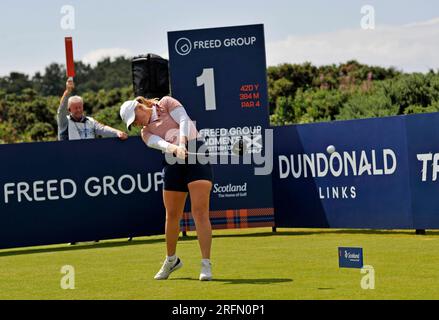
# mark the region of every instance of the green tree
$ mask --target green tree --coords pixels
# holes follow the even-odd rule
[[[339,113],[336,117],[337,120],[343,120],[390,116],[399,114],[399,106],[393,103],[391,98],[386,93],[382,86],[371,92],[365,92],[358,91],[351,96],[349,98],[343,105]]]
[[[316,89],[304,91],[299,88],[294,98],[290,97],[278,97],[277,104],[274,114],[271,118],[272,124],[277,125],[297,123],[305,123],[327,121],[335,120],[335,118],[343,104],[348,100],[348,94],[337,90]]]
[[[41,80],[41,94],[44,96],[61,96],[65,88],[66,78],[66,74],[65,67],[56,63],[53,63],[46,67],[45,72]]]
[[[31,88],[32,86],[32,82],[33,81],[29,80],[29,76],[25,74],[17,72],[11,72],[9,76],[0,79],[0,84],[1,88],[7,92],[5,93],[19,93],[23,90],[27,88]]]

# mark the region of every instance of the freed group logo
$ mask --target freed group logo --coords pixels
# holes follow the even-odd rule
[[[257,40],[257,36],[246,36],[242,37],[234,37],[223,39],[218,39],[196,40],[192,41],[186,37],[182,37],[178,39],[175,43],[175,49],[176,53],[182,56],[186,56],[190,54],[193,50],[214,49],[222,48],[224,47],[228,48],[233,47],[241,47],[252,46],[256,44]]]
[[[175,45],[175,49],[178,54],[183,56],[187,55],[191,52],[192,48],[192,44],[190,40],[187,38],[183,38],[185,37],[178,39]]]

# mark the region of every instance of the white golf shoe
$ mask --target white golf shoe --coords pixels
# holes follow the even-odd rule
[[[211,263],[206,261],[202,261],[202,267],[199,279],[201,281],[211,281],[212,279],[212,267]]]
[[[174,261],[170,262],[166,259],[161,268],[159,272],[155,275],[154,279],[157,280],[164,280],[168,279],[171,273],[181,268],[183,265],[182,261],[177,257]]]

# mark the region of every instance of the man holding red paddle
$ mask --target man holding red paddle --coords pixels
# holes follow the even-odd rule
[[[73,79],[75,75],[72,37],[65,38],[66,58],[66,66],[68,79],[66,85],[66,89],[61,99],[60,107],[59,107],[57,115],[58,127],[58,140],[62,141],[67,140],[93,139],[98,136],[109,137],[117,137],[122,140],[126,140],[128,136],[126,133],[102,124],[90,117],[85,116],[83,99],[79,96],[71,96],[74,89],[74,83]]]

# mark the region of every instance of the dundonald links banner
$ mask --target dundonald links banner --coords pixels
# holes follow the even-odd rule
[[[437,180],[439,172],[439,113],[357,120],[279,127],[274,128],[275,170],[273,174],[273,183],[276,226],[281,227],[363,228],[405,228],[416,229],[439,228],[439,185]]]

